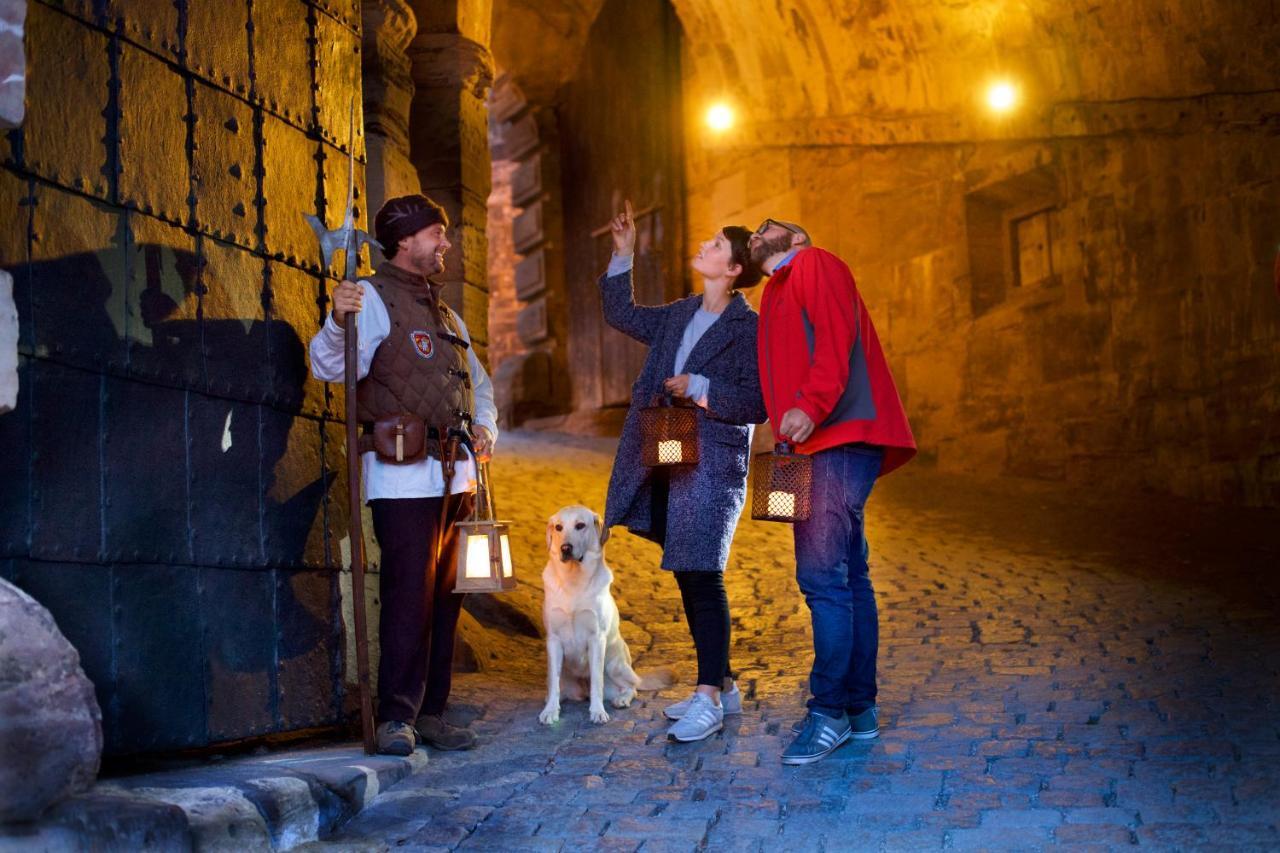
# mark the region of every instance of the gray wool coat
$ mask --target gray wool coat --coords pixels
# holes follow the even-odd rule
[[[709,383],[707,410],[698,407],[700,462],[695,466],[669,467],[669,495],[662,568],[680,571],[724,571],[735,529],[745,502],[749,455],[750,425],[766,420],[758,373],[756,345],[758,316],[741,294],[735,294],[719,319],[708,328],[689,355],[682,372],[707,376]],[[701,296],[690,296],[662,306],[636,306],[630,272],[600,279],[605,320],[613,327],[650,347],[642,371],[635,383],[611,475],[606,503],[605,526],[623,524],[633,533],[661,543],[660,531],[652,531],[650,470],[641,463],[639,412],[663,393],[663,381],[672,375],[675,358],[686,326],[701,304]]]

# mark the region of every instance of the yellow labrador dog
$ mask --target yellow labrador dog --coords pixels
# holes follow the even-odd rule
[[[584,506],[566,506],[550,518],[546,534],[549,557],[544,572],[544,616],[548,661],[548,696],[538,720],[547,726],[559,721],[561,694],[573,700],[583,699],[583,686],[588,687],[589,713],[592,723],[602,724],[611,719],[604,706],[606,700],[616,708],[629,707],[643,681],[632,668],[631,652],[619,632],[620,615],[610,591],[613,576],[603,557],[603,546],[609,535],[599,516]]]

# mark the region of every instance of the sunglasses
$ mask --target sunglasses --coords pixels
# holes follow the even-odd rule
[[[807,232],[798,226],[787,222],[769,218],[765,220],[754,232],[757,236],[763,236],[771,225],[776,225],[791,233],[803,235],[807,238]]]

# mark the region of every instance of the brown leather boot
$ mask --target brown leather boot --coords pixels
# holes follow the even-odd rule
[[[415,746],[414,729],[404,722],[388,721],[378,726],[376,731],[377,751],[380,754],[407,756],[413,753]]]
[[[452,725],[443,719],[443,715],[424,715],[417,718],[415,727],[422,741],[435,748],[447,751],[472,749],[476,744],[476,736],[468,729]]]

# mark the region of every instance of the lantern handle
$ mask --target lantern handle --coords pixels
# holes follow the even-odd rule
[[[497,517],[496,508],[490,483],[489,462],[477,463],[477,491],[476,520],[485,521],[495,521]]]

